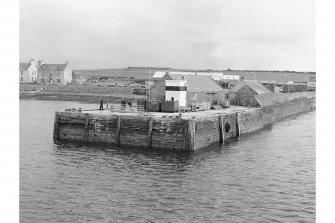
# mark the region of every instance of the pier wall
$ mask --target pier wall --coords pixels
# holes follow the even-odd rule
[[[110,143],[117,146],[134,147],[163,148],[167,149],[180,150],[189,149],[185,147],[187,139],[188,124],[189,120],[183,120],[179,118],[174,118],[154,119],[150,117],[132,116],[122,117],[124,116],[110,115],[102,115],[82,113],[59,112],[55,115],[54,138],[57,140],[71,140],[89,142]]]
[[[261,129],[267,125],[291,115],[309,111],[315,108],[315,97],[305,97],[301,98],[298,98],[273,105],[262,107],[251,111],[241,112],[219,116],[196,120],[195,131],[194,150],[207,146],[214,143],[224,142],[223,141],[240,135],[246,133]],[[229,130],[225,128],[227,122],[230,126]]]
[[[221,143],[230,138],[234,138],[242,134],[260,129],[269,124],[286,117],[295,114],[309,111],[315,107],[315,97],[302,97],[280,103],[242,112],[234,112],[211,115],[204,118],[198,118],[184,119],[175,116],[165,117],[154,117],[138,114],[130,116],[125,116],[113,114],[96,114],[73,112],[56,112],[55,116],[54,131],[54,138],[56,141],[69,140],[88,142],[93,142],[106,143],[121,147],[137,147],[178,150],[185,150],[192,151],[216,143]]]

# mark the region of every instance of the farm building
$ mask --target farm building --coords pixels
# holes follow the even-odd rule
[[[72,70],[70,67],[68,61],[63,64],[44,64],[43,61],[39,61],[38,74],[38,83],[45,84],[61,84],[65,85],[66,84],[70,84],[72,80]]]
[[[271,81],[267,81],[263,80],[265,81],[260,81],[261,84],[268,88],[271,92],[275,92],[275,90],[278,85],[279,84],[275,81],[273,81],[269,80]]]
[[[30,63],[20,63],[19,66],[19,73],[20,77],[19,82],[22,83],[33,83],[37,81],[37,67],[35,64],[34,59],[32,59],[28,62]]]
[[[283,94],[284,93],[300,92],[307,91],[307,83],[284,83],[282,84],[281,85]]]
[[[86,82],[86,80],[83,76],[83,75],[78,74],[74,72],[72,74],[72,83],[75,84],[82,84]]]
[[[210,77],[214,80],[216,81],[220,81],[224,77],[223,73],[217,72],[206,72],[200,71],[202,72],[186,71],[167,71],[169,72],[163,71],[156,71],[153,76],[154,79],[158,79],[161,78],[167,73],[174,75],[180,75],[187,76],[191,75],[196,76],[194,75],[201,76],[206,76]]]
[[[259,82],[254,80],[246,80],[248,81],[244,81],[240,82],[232,88],[231,88],[229,93],[230,103],[236,105],[247,106],[251,106],[255,107],[260,106],[258,102],[255,98],[256,95],[267,94],[273,93],[271,91]]]
[[[210,105],[215,104],[223,105],[228,108],[229,104],[229,93],[216,83],[214,80],[207,76],[190,75],[171,74],[166,74],[159,80],[155,81],[155,83],[150,89],[150,99],[153,99],[161,101],[165,101],[172,100],[179,101],[179,106],[192,106],[196,104],[204,104],[206,103]]]

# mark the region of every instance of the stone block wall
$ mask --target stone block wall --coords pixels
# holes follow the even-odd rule
[[[56,113],[54,131],[54,138],[57,140],[71,140],[87,142],[92,142],[109,143],[115,145],[133,147],[153,148],[177,150],[193,150],[193,147],[187,147],[185,140],[188,140],[184,132],[184,127],[188,120],[183,120],[179,118],[170,118],[152,119],[151,117],[127,116],[119,116],[94,115],[82,113],[60,112],[61,113]]]
[[[117,118],[118,117],[114,116],[109,118],[103,117],[101,117],[89,118],[88,125],[88,141],[93,142],[115,143],[116,143],[116,139],[115,141],[116,136],[117,122]]]
[[[197,149],[215,143],[220,142],[219,117],[215,117],[205,118],[196,120],[195,123],[195,131],[194,144],[194,148]]]
[[[125,146],[133,146],[144,147],[148,147],[148,139],[149,127],[148,122],[149,124],[149,118],[145,118],[141,117],[142,118],[134,117],[121,117],[120,124],[120,145]]]
[[[152,135],[152,147],[155,148],[167,149],[180,150],[184,150],[183,133],[183,121],[180,119],[160,119],[158,120],[153,120]]]

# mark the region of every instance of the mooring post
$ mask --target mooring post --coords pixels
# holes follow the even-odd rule
[[[240,136],[240,113],[237,112],[236,115],[236,135],[239,136]]]
[[[184,150],[193,151],[194,151],[194,147],[195,131],[195,121],[193,120],[182,120],[183,126],[183,140]]]
[[[184,150],[188,150],[188,140],[189,142],[188,137],[188,120],[182,120],[183,128],[183,142]]]
[[[119,116],[117,116],[116,123],[116,143],[119,148],[120,145],[120,133],[121,121],[121,117]]]
[[[193,151],[194,151],[194,147],[195,147],[194,143],[195,137],[195,121],[193,120],[189,120],[188,127],[188,141],[189,139],[188,146],[189,146],[188,150]]]
[[[148,148],[151,149],[152,147],[152,134],[153,122],[153,118],[151,117],[149,118],[148,127]]]
[[[223,122],[223,118],[221,114],[219,117],[219,129],[220,139],[220,143],[223,143],[224,141],[224,137]]]
[[[84,135],[84,141],[88,141],[89,131],[89,115],[87,112],[85,115],[85,120]]]
[[[55,112],[54,125],[53,137],[54,141],[58,141],[59,139],[59,127],[58,122],[59,116],[58,112]]]

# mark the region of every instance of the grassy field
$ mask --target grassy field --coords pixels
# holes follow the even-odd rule
[[[29,84],[20,84],[20,99],[29,99],[50,100],[73,101],[84,101],[90,103],[99,103],[100,98],[103,98],[105,102],[118,102],[122,100],[122,98],[129,100],[142,100],[146,98],[146,96],[133,94],[133,89],[129,87],[117,87],[99,86],[94,84],[80,85],[51,85]],[[40,91],[36,93],[30,93],[36,91]]]

